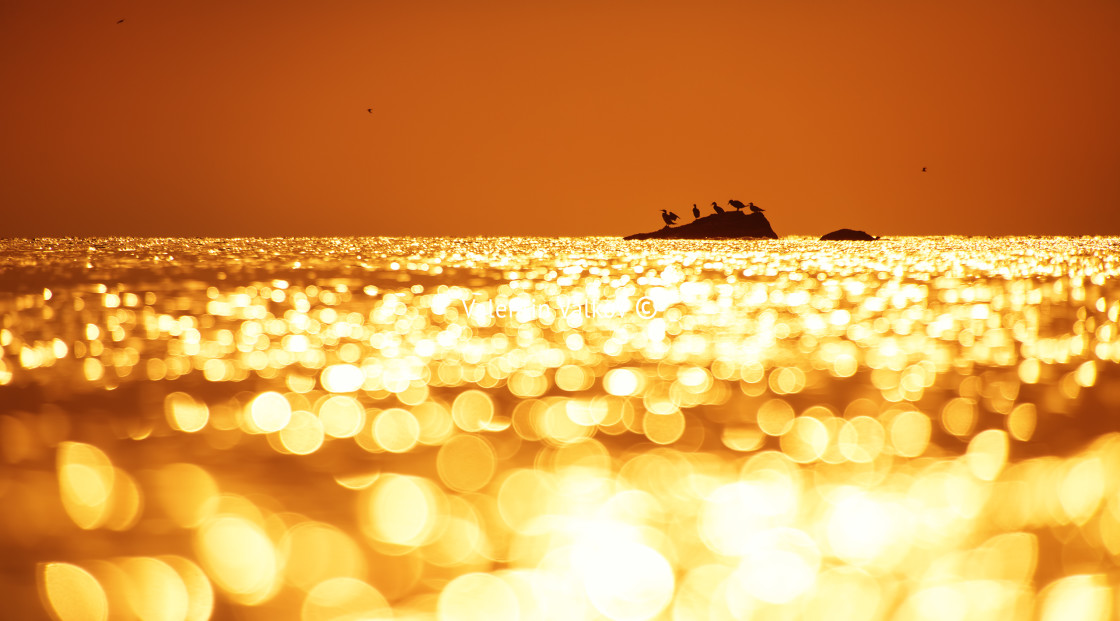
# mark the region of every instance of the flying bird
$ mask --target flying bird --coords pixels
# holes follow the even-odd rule
[[[748,205],[752,213],[760,213],[764,211],[766,211],[765,210],[757,206],[752,202],[751,201]]]
[[[734,199],[729,199],[728,201],[730,205],[734,207],[736,210],[740,210],[746,207],[742,202]]]
[[[694,216],[694,219],[698,219],[700,216],[700,211],[696,204],[693,204],[692,208],[692,212]]]
[[[125,22],[125,19],[122,18],[117,21],[116,24],[121,24]]]
[[[667,226],[672,226],[675,221],[680,217],[675,214],[671,212],[667,212],[667,210],[663,209],[661,211],[661,215],[663,219]]]
[[[717,214],[721,214],[725,212],[725,210],[716,203],[718,202],[712,202],[712,205],[714,209]]]
[[[372,113],[372,108],[367,108],[367,112],[370,113]]]
[[[923,167],[922,170],[922,172],[927,172],[927,168],[925,167]]]

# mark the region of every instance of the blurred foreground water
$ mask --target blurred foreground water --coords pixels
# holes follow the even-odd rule
[[[0,596],[6,618],[186,620],[207,619],[673,620],[849,620],[1112,619],[1120,608],[1120,240],[1113,238],[901,238],[876,242],[758,241],[624,242],[616,238],[520,238],[142,239],[0,240]]]

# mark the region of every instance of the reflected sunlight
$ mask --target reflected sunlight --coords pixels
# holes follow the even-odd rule
[[[902,238],[842,246],[795,238],[762,242],[625,242],[615,239],[464,239],[120,240],[3,240],[15,250],[0,259],[31,282],[0,292],[0,541],[11,564],[13,614],[61,619],[377,619],[627,621],[806,619],[815,621],[1113,619],[1120,554],[1120,352],[1120,254],[1097,251],[1107,238]],[[137,279],[132,269],[177,277]],[[70,264],[99,264],[71,278]]]

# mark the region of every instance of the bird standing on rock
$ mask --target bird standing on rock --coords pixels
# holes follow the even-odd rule
[[[694,219],[698,219],[700,216],[700,211],[696,204],[693,204],[692,208],[692,212],[694,216]]]
[[[751,201],[748,205],[752,213],[760,213],[764,211],[766,211],[765,210],[757,206],[752,202]]]
[[[725,212],[725,210],[716,203],[718,202],[712,202],[712,205],[714,209],[717,214],[721,214]]]
[[[680,217],[672,212],[668,212],[664,209],[661,210],[662,214],[661,215],[663,219],[667,226],[672,226],[675,221]]]
[[[747,206],[741,202],[734,199],[728,199],[729,204],[737,210],[741,210]]]

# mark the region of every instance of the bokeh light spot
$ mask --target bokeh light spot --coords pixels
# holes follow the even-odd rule
[[[457,395],[452,405],[451,415],[455,423],[461,430],[469,432],[477,432],[486,429],[493,419],[495,412],[493,401],[487,393],[471,389]]]
[[[323,444],[325,436],[322,424],[317,416],[305,410],[297,410],[292,413],[289,421],[279,433],[280,440],[284,448],[297,455],[308,455],[318,450]]]
[[[1046,587],[1040,595],[1042,603],[1041,608],[1040,621],[1062,621],[1076,619],[1080,621],[1106,621],[1111,618],[1114,597],[1104,575],[1072,575],[1057,580]]]
[[[135,557],[122,560],[118,565],[127,577],[129,585],[128,598],[130,606],[136,617],[144,621],[179,621],[187,618],[190,603],[188,590],[179,573],[169,565],[161,560],[147,557]]]
[[[184,621],[205,621],[211,618],[214,607],[214,594],[212,586],[205,573],[193,562],[180,556],[161,556],[159,559],[177,572],[187,590],[188,602]]]
[[[249,605],[259,604],[271,598],[278,583],[279,562],[274,545],[261,527],[242,517],[231,515],[218,515],[205,521],[195,533],[195,545],[198,556],[207,573],[219,587],[237,601]]]
[[[324,389],[333,393],[344,393],[358,391],[365,382],[365,376],[360,368],[351,364],[336,364],[325,368],[320,376]]]
[[[59,621],[103,621],[108,619],[108,599],[102,586],[94,576],[80,567],[68,563],[52,562],[39,565],[38,580],[40,592],[47,607]]]
[[[335,438],[346,438],[354,436],[363,428],[365,420],[365,411],[361,404],[354,397],[342,395],[335,395],[326,399],[319,407],[318,413],[324,432],[328,435]]]
[[[903,457],[916,457],[922,455],[929,445],[932,429],[931,420],[921,412],[911,411],[904,411],[895,416],[890,425],[890,434],[891,442],[896,452]]]
[[[975,402],[966,398],[955,398],[946,403],[942,410],[942,424],[946,431],[956,436],[961,437],[968,435],[976,423],[977,415],[977,410]]]
[[[182,528],[195,528],[214,510],[219,490],[212,476],[205,470],[195,464],[178,463],[165,466],[152,474],[152,494],[157,503],[176,525]]]
[[[286,579],[292,584],[305,591],[330,578],[347,577],[361,579],[365,577],[366,563],[363,552],[352,539],[338,528],[326,523],[308,521],[296,524],[285,533],[279,544],[279,549],[284,552]]]
[[[589,599],[597,610],[612,621],[644,621],[654,618],[668,606],[673,596],[675,581],[673,569],[663,556],[656,551],[644,545],[623,541],[617,541],[596,545],[580,546],[575,552],[575,567],[580,574]]]
[[[996,429],[988,429],[974,436],[969,444],[966,455],[968,466],[975,477],[987,481],[993,481],[999,475],[1007,461],[1009,449],[1009,444],[1006,432]]]
[[[420,427],[419,423],[410,411],[400,408],[390,408],[380,413],[373,419],[372,432],[378,444],[386,450],[392,453],[403,453],[407,452],[417,445],[420,435]]]
[[[375,621],[394,618],[389,604],[385,598],[376,588],[361,580],[350,577],[336,577],[318,583],[308,593],[304,600],[301,611],[301,621]]]
[[[259,394],[249,405],[249,418],[255,429],[267,433],[277,432],[285,427],[291,419],[292,411],[291,405],[282,394],[270,391]]]
[[[685,419],[683,413],[679,410],[666,414],[660,414],[648,413],[643,419],[643,431],[648,439],[655,444],[668,445],[680,439],[685,429]]]
[[[65,511],[79,527],[87,530],[97,528],[105,524],[111,512],[116,475],[116,471],[109,459],[101,450],[91,445],[77,442],[65,442],[59,445],[57,456],[57,466],[61,498]]]
[[[190,433],[202,430],[206,425],[209,419],[209,411],[207,405],[203,402],[196,401],[192,396],[182,392],[175,392],[167,395],[164,401],[166,416],[169,424],[174,429]]]
[[[429,481],[418,477],[391,474],[380,477],[365,493],[364,510],[360,516],[366,532],[373,540],[407,548],[413,548],[426,543],[441,516],[441,509],[438,503],[437,491]]]
[[[785,401],[780,399],[772,399],[762,404],[757,413],[757,421],[760,429],[769,436],[781,436],[789,429],[793,422],[795,415],[793,408]]]
[[[644,379],[637,370],[628,368],[617,368],[607,372],[603,379],[604,390],[609,394],[622,397],[633,396],[639,393],[640,389],[644,383]]]
[[[439,596],[437,608],[437,620],[442,621],[517,621],[521,618],[519,602],[515,592],[505,581],[493,575],[480,573],[469,573],[457,577],[445,586]]]
[[[495,452],[490,442],[483,438],[472,435],[458,435],[450,439],[441,447],[437,456],[437,467],[440,478],[449,488],[458,491],[477,491],[487,484],[494,475],[497,465]]]
[[[786,432],[781,435],[780,442],[783,452],[793,460],[800,463],[808,463],[820,459],[829,443],[830,436],[827,428],[819,419],[807,416],[803,416],[795,419]]]

